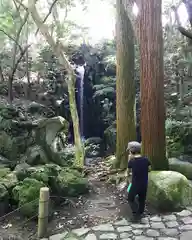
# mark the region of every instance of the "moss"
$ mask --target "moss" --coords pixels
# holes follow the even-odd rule
[[[79,194],[83,194],[88,192],[88,180],[81,175],[81,173],[74,169],[67,168],[63,168],[61,172],[57,176],[55,184],[54,189],[57,193],[58,194],[65,196],[78,196]]]
[[[13,197],[16,202],[18,202],[19,207],[21,207],[20,211],[23,215],[27,217],[31,217],[37,214],[38,212],[38,201],[40,189],[46,185],[44,183],[39,181],[35,179],[26,178],[16,186],[13,190]]]
[[[14,187],[18,184],[18,180],[15,172],[10,172],[12,173],[8,173],[7,175],[0,179],[0,184],[3,184],[9,192],[10,193]]]
[[[10,173],[10,169],[8,168],[0,168],[0,178],[1,178],[5,176],[9,173]]]
[[[170,171],[154,171],[149,174],[149,175],[148,198],[149,202],[157,208],[161,210],[169,211],[173,210],[173,211],[182,207],[184,207],[190,204],[192,204],[192,187],[186,177],[179,173]]]

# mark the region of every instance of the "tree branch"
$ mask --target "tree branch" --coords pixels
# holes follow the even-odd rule
[[[20,55],[14,66],[13,70],[12,71],[12,75],[11,73],[12,77],[13,77],[18,67],[18,66],[26,52],[31,46],[31,44],[29,45],[27,45],[20,54]]]
[[[19,47],[20,51],[22,51],[22,47],[21,46],[11,35],[7,33],[2,29],[0,29],[0,32],[2,32],[10,39]]]
[[[42,22],[43,23],[45,23],[48,18],[50,15],[53,9],[53,8],[57,2],[59,0],[54,0],[53,3],[52,3],[48,13]],[[38,34],[39,30],[39,28],[38,28],[35,34],[36,36]]]
[[[184,27],[181,26],[181,23],[179,17],[178,12],[177,12],[179,7],[183,1],[179,1],[181,2],[176,6],[172,6],[171,8],[174,12],[175,14],[175,18],[178,25],[178,29],[182,35],[183,35],[188,38],[192,40],[192,33],[184,28]]]
[[[178,29],[180,32],[182,34],[186,37],[192,40],[192,33],[185,29],[184,27],[180,26],[179,25]]]
[[[49,44],[55,52],[57,55],[61,63],[71,75],[75,75],[73,68],[62,50],[64,48],[59,40],[57,45],[56,43],[50,34],[47,25],[43,23],[42,19],[41,19],[39,14],[35,5],[35,0],[28,0],[28,10],[30,13],[35,23]]]

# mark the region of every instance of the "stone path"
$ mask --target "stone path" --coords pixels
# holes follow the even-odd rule
[[[74,230],[70,233],[66,232],[52,236],[41,240],[179,240],[192,240],[192,208],[189,208],[178,213],[174,213],[167,215],[155,216],[151,216],[143,218],[140,223],[132,223],[128,220],[124,219],[111,223],[95,226],[91,228],[83,228]]]

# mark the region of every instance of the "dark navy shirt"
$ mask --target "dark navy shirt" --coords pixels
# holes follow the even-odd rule
[[[128,161],[128,168],[131,169],[132,169],[132,185],[140,187],[142,186],[146,186],[148,183],[148,168],[151,164],[147,157],[137,157]]]

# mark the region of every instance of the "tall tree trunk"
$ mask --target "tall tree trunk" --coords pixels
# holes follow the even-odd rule
[[[116,31],[117,53],[117,68],[116,91],[116,112],[117,120],[116,118],[117,130],[116,153],[116,167],[125,168],[127,167],[127,155],[126,151],[127,143],[136,139],[135,114],[135,94],[134,71],[134,62],[135,58],[134,51],[134,33],[131,21],[127,14],[123,4],[122,0],[117,0],[116,4],[117,14]]]
[[[143,153],[151,159],[153,169],[158,170],[163,170],[168,169],[168,162],[166,158],[165,141],[165,116],[164,93],[164,77],[163,54],[163,47],[162,24],[162,14],[161,10],[162,4],[162,0],[146,0],[140,2],[139,21],[140,55],[141,53],[141,121],[142,143],[143,149]]]

